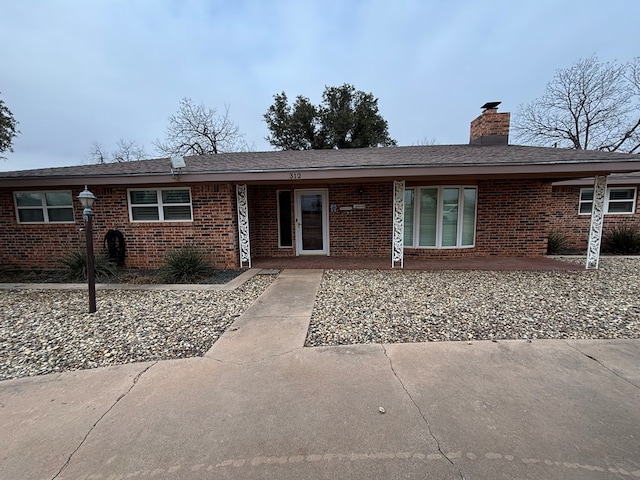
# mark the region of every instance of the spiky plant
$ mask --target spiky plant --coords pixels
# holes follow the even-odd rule
[[[78,249],[63,257],[60,261],[63,266],[63,270],[61,276],[61,280],[74,281],[86,281],[88,269],[87,264],[87,257],[86,250],[82,249]],[[104,255],[94,256],[94,266],[95,278],[101,280],[105,280],[116,276],[117,272],[117,267],[109,258]]]
[[[209,263],[205,253],[193,246],[184,246],[170,252],[166,255],[163,267],[161,270],[161,275],[165,281],[172,283],[193,283],[211,274],[213,269]]]

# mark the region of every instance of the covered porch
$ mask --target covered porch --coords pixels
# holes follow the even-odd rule
[[[404,270],[469,270],[492,271],[584,271],[584,264],[583,260],[577,263],[548,257],[494,257],[476,257],[441,259],[404,258]],[[336,257],[320,255],[316,256],[278,257],[258,257],[253,259],[252,268],[273,269],[332,269],[355,270],[392,270],[388,258],[382,257]]]

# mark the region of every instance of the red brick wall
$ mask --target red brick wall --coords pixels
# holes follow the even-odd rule
[[[248,190],[249,214],[249,222],[251,246],[251,257],[269,257],[294,256],[294,248],[289,247],[285,248],[278,248],[278,241],[277,202],[277,190],[290,190],[290,186],[258,185],[249,185]],[[294,218],[293,203],[293,190],[291,190],[291,213],[292,223]],[[293,236],[293,242],[295,245],[295,236]],[[291,227],[293,230],[293,223]]]
[[[514,180],[489,180],[478,182],[476,230],[476,238],[475,247],[467,248],[447,248],[443,249],[425,248],[405,248],[405,256],[411,258],[448,258],[478,256],[540,256],[546,253],[547,236],[549,221],[546,209],[550,201],[551,183],[542,181]]]
[[[126,255],[125,266],[130,268],[155,269],[160,267],[167,252],[183,245],[195,245],[209,252],[212,263],[219,268],[237,268],[239,260],[237,249],[237,216],[235,208],[235,194],[232,184],[196,184],[191,186],[194,222],[169,222],[131,223],[129,219],[126,187],[90,187],[98,199],[94,206],[94,241],[96,252],[101,251],[105,233],[111,229],[118,229],[123,233],[126,243]],[[0,193],[0,261],[2,265],[23,268],[60,268],[59,260],[69,252],[85,245],[81,208],[78,202],[74,203],[75,224],[17,224],[13,199],[13,190],[3,189]],[[82,189],[76,187],[61,188],[62,191],[71,189],[74,199]]]
[[[345,183],[324,185],[304,186],[305,189],[328,189],[328,205],[336,204],[336,212],[329,211],[329,230],[330,255],[347,257],[354,256],[391,256],[392,214],[392,182],[383,183]],[[249,189],[249,208],[251,249],[252,257],[265,257],[294,256],[296,239],[294,226],[295,218],[294,204],[295,200],[295,189],[290,185],[251,185]],[[278,190],[290,190],[292,199],[291,208],[293,248],[278,248],[277,195]],[[340,211],[340,207],[352,206],[355,204],[365,204],[365,210]]]
[[[588,239],[591,219],[591,215],[578,215],[580,186],[554,186],[551,201],[549,231],[561,232],[567,241],[567,249],[577,253],[586,252],[588,244]],[[614,227],[623,225],[640,227],[640,202],[636,201],[636,213],[632,215],[625,215],[605,214],[603,222],[603,236]],[[630,185],[630,188],[636,186]]]
[[[550,201],[551,183],[543,181],[493,180],[478,182],[478,203],[475,247],[456,249],[405,248],[406,257],[425,258],[446,258],[470,256],[536,256],[545,254],[549,222],[549,215],[546,209]],[[374,183],[345,183],[313,186],[307,188],[327,188],[329,193],[329,206],[336,205],[337,211],[329,212],[330,244],[330,255],[346,257],[358,256],[391,257],[393,183],[389,181]],[[270,256],[274,257],[295,255],[295,248],[278,248],[276,204],[277,190],[291,190],[294,199],[294,190],[290,185],[274,186],[249,186],[251,248],[253,257]],[[340,207],[351,206],[355,204],[365,204],[365,210],[340,211]]]
[[[129,223],[126,187],[91,187],[99,200],[95,204],[94,238],[98,249],[107,230],[117,228],[123,233],[127,243],[126,267],[135,268],[159,268],[167,251],[185,244],[196,245],[209,251],[217,267],[234,268],[239,265],[236,203],[234,186],[226,184],[191,184],[194,222],[158,223]],[[551,203],[551,184],[543,181],[487,180],[478,182],[478,203],[475,247],[458,249],[405,249],[405,256],[424,258],[447,258],[465,256],[533,256],[546,254],[546,239],[551,227],[548,207]],[[391,181],[372,183],[346,183],[308,186],[304,188],[328,188],[328,205],[336,205],[336,212],[329,212],[330,255],[348,257],[356,256],[391,257],[393,185]],[[12,190],[0,190],[0,260],[3,265],[42,268],[57,268],[60,257],[84,244],[80,206],[74,209],[76,220],[74,224],[51,224],[23,225],[16,222]],[[251,248],[252,257],[295,255],[295,248],[278,248],[277,191],[289,189],[294,199],[294,188],[290,185],[251,185],[248,190]],[[340,207],[351,206],[364,203],[365,210],[340,211]],[[81,189],[73,187],[72,192],[75,198]],[[291,202],[292,219],[296,219]],[[552,212],[556,221],[558,209]]]
[[[390,181],[381,183],[343,183],[329,186],[329,205],[335,204],[338,211],[329,213],[330,235],[330,252],[332,256],[354,257],[358,256],[377,257],[390,257],[392,240],[393,183]],[[362,204],[366,207],[362,210],[341,211],[340,207],[352,206],[356,204]]]

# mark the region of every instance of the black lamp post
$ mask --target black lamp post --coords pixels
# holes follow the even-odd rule
[[[88,190],[86,185],[85,189],[77,196],[83,208],[83,217],[85,225],[87,262],[87,271],[89,295],[89,313],[96,312],[95,278],[93,244],[92,231],[92,207],[96,199],[93,193]]]

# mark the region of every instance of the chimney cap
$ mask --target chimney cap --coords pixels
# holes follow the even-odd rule
[[[492,109],[496,109],[502,102],[498,101],[499,102],[488,102],[486,103],[481,107],[484,111]]]

